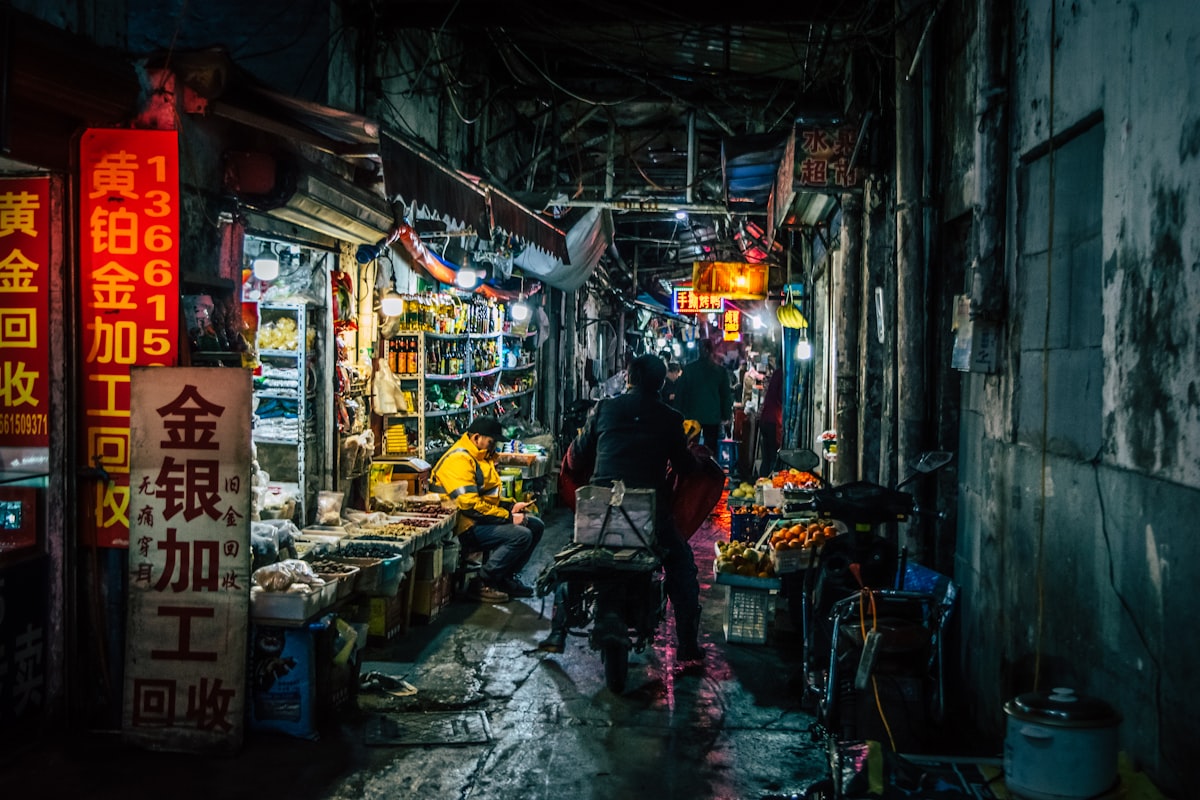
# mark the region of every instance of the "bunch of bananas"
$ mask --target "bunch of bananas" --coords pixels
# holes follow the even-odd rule
[[[777,319],[784,328],[791,328],[796,329],[809,327],[807,321],[796,304],[789,299],[779,305],[776,313]]]

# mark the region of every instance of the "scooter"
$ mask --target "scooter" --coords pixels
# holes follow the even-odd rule
[[[653,639],[665,613],[666,598],[662,563],[654,548],[653,519],[635,522],[618,499],[610,504],[594,538],[597,543],[605,541],[606,531],[615,513],[626,524],[625,529],[634,533],[635,546],[574,543],[559,552],[539,576],[535,586],[538,596],[554,595],[563,601],[557,587],[564,586],[568,630],[575,634],[586,629],[590,647],[599,652],[604,665],[605,682],[608,689],[617,694],[624,692],[627,682],[630,650],[641,653]]]
[[[802,621],[805,699],[815,705],[820,732],[835,740],[874,739],[906,752],[919,752],[927,722],[939,722],[943,716],[942,632],[954,602],[954,586],[920,565],[910,565],[894,534],[878,529],[923,513],[913,495],[901,489],[912,481],[941,469],[952,459],[950,453],[935,451],[922,454],[913,465],[915,471],[893,489],[862,480],[837,486],[821,485],[805,498],[785,502],[785,512],[809,510],[834,523],[840,532],[821,546],[810,567],[784,588],[791,602],[799,594]],[[798,469],[810,471],[820,460],[812,451],[780,451],[779,460]],[[918,576],[921,586],[909,586],[910,574]]]

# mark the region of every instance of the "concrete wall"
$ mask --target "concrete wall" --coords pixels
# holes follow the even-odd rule
[[[1165,791],[1180,792],[1200,775],[1192,732],[1200,725],[1200,703],[1190,679],[1200,651],[1194,625],[1200,557],[1200,233],[1200,25],[1191,0],[1145,3],[1093,0],[1053,6],[1040,0],[1015,0],[1012,11],[1006,281],[1008,306],[999,374],[963,374],[959,517],[955,578],[962,586],[963,662],[975,717],[997,736],[1004,732],[1003,700],[1034,687],[1070,685],[1111,702],[1124,716],[1119,744]],[[942,188],[944,197],[963,197],[966,178],[961,174]],[[950,141],[970,141],[970,129],[944,132]],[[963,50],[964,60],[978,54],[977,40]]]

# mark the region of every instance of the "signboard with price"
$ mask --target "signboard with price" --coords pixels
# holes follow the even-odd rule
[[[93,484],[92,527],[84,535],[104,547],[127,547],[129,543],[129,374],[132,366],[174,365],[177,358],[179,283],[179,195],[177,131],[169,130],[88,129],[82,136],[80,147],[80,269],[84,454],[88,466],[101,467],[111,479]]]
[[[131,372],[130,532],[123,731],[126,741],[156,749],[190,752],[236,750],[243,740],[246,694],[245,668],[252,563],[249,530],[250,400],[252,380],[248,371],[223,368],[133,368]]]
[[[49,363],[50,225],[50,183],[47,177],[0,179],[0,447],[48,447]]]

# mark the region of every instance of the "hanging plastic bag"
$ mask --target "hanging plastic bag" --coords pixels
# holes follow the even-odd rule
[[[399,403],[402,399],[402,395],[398,396],[397,388],[398,382],[386,361],[381,360],[374,377],[373,394],[373,409],[376,414],[382,416],[400,413],[400,407]]]

